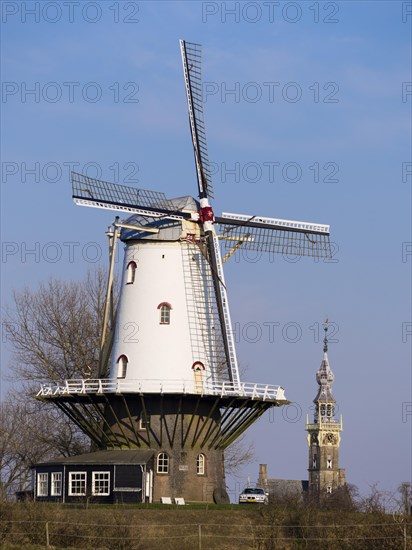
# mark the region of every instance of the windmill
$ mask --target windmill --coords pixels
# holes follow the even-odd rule
[[[72,174],[73,196],[75,203],[82,206],[105,209],[128,215],[125,220],[116,219],[109,233],[110,265],[107,298],[103,326],[98,377],[94,379],[69,380],[57,385],[44,384],[37,397],[54,401],[101,449],[120,448],[152,449],[156,454],[154,499],[163,494],[182,495],[191,500],[209,500],[225,493],[223,450],[268,409],[288,402],[281,386],[246,383],[240,380],[223,268],[223,264],[239,248],[265,252],[330,257],[329,225],[249,215],[226,213],[216,216],[212,208],[213,191],[208,159],[202,97],[201,46],[181,40],[180,44],[197,178],[197,199],[189,196],[170,199],[162,193],[101,181],[76,173]],[[115,253],[119,237],[126,245],[119,303],[116,312],[113,306],[113,274]],[[222,259],[220,242],[227,252]]]

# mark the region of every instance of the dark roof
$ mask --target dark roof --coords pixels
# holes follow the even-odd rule
[[[155,452],[151,450],[111,450],[109,451],[100,451],[68,457],[58,457],[45,462],[41,462],[34,465],[71,464],[146,464],[151,459]]]
[[[316,374],[316,378],[317,382],[320,386],[317,394],[314,400],[314,403],[322,402],[335,403],[336,402],[333,396],[331,387],[334,381],[334,375],[330,367],[328,358],[327,351],[324,351],[324,356],[320,367]]]

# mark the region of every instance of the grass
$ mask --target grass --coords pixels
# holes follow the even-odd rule
[[[193,504],[184,506],[153,504],[145,505],[90,505],[87,509],[70,505],[26,502],[28,503],[0,504],[0,547],[5,550],[38,550],[46,546],[46,530],[49,535],[50,546],[56,550],[197,550],[200,542],[203,550],[292,550],[304,548],[308,550],[397,550],[403,547],[404,525],[407,525],[407,549],[412,550],[412,526],[410,517],[395,518],[384,514],[367,514],[354,511],[323,511],[318,508],[298,506],[254,506]]]

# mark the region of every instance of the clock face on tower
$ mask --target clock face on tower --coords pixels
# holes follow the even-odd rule
[[[337,438],[335,434],[331,433],[327,433],[324,435],[323,442],[325,444],[336,444],[337,442]]]

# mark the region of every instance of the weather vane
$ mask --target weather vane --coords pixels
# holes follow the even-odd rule
[[[328,340],[327,336],[329,321],[327,316],[324,323],[323,322],[323,326],[325,334],[323,342],[324,342],[324,352],[326,353],[328,350]]]

